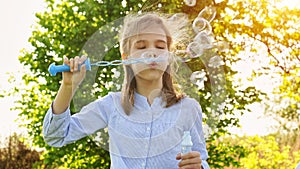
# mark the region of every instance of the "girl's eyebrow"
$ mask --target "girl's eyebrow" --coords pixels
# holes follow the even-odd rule
[[[139,40],[134,43],[136,44],[141,43],[145,43],[145,40]]]
[[[166,43],[166,41],[164,40],[158,39],[160,40],[155,41],[158,42]]]

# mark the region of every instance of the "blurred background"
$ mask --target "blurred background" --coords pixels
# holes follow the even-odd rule
[[[0,47],[1,51],[0,78],[0,168],[110,168],[109,154],[90,137],[85,138],[74,143],[61,148],[50,147],[44,143],[42,136],[42,122],[45,114],[54,97],[59,86],[60,75],[53,77],[49,76],[47,69],[50,63],[62,63],[62,56],[72,57],[77,55],[90,37],[100,28],[115,20],[121,18],[129,12],[148,11],[157,11],[170,14],[185,13],[188,21],[192,24],[199,17],[209,17],[215,14],[214,18],[209,22],[215,43],[224,41],[226,45],[217,52],[223,64],[221,65],[227,83],[222,87],[226,89],[226,95],[216,124],[208,130],[207,143],[210,158],[208,162],[212,168],[247,168],[252,169],[295,168],[300,159],[299,115],[300,111],[300,49],[300,2],[292,0],[251,0],[247,1],[237,0],[123,0],[113,2],[108,0],[67,0],[63,1],[43,0],[13,0],[9,1],[1,1],[0,12],[1,23],[0,32]],[[210,108],[214,99],[207,93],[212,93],[209,80],[202,79],[197,81],[204,84],[194,92],[199,98],[205,116],[204,121],[208,124],[214,113]],[[102,77],[95,86],[101,89],[94,92],[94,96],[103,96],[115,86],[107,87],[107,83],[113,81],[114,72],[112,67],[97,72],[97,76]],[[187,65],[194,71],[204,71],[208,77],[208,71],[203,64],[200,56],[188,58]],[[105,56],[106,60],[119,59],[118,45]],[[184,42],[180,48],[189,51],[188,43]],[[201,12],[205,14],[199,16]]]

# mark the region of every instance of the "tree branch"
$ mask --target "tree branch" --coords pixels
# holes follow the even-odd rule
[[[286,73],[289,73],[289,69],[288,71],[287,68],[281,65],[279,60],[278,60],[276,56],[273,55],[269,46],[268,43],[262,40],[252,36],[249,36],[252,38],[266,45],[267,49],[268,52],[271,57],[276,61],[276,65],[274,65],[278,67]]]

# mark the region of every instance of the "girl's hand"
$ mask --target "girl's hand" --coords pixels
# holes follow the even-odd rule
[[[85,60],[87,59],[86,56],[82,56],[82,57],[77,56],[74,58],[68,59],[66,56],[64,59],[64,64],[70,66],[70,72],[62,72],[63,78],[63,84],[67,86],[71,86],[74,89],[76,89],[80,83],[81,83],[85,76],[86,72],[86,66],[85,64],[81,65]],[[80,71],[79,69],[79,65],[80,65]]]
[[[202,167],[202,161],[200,157],[200,153],[196,151],[192,151],[190,152],[182,155],[181,153],[177,154],[176,159],[178,160],[182,160],[178,163],[179,169],[201,169]]]

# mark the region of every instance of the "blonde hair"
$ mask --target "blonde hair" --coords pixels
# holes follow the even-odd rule
[[[166,23],[163,17],[157,14],[153,13],[147,13],[142,15],[134,14],[127,15],[124,20],[124,23],[119,36],[120,47],[120,51],[123,59],[130,53],[131,39],[139,34],[143,33],[143,30],[150,25],[157,25],[157,27],[163,29],[166,35],[167,41],[167,47],[170,52],[173,40],[168,28],[167,29]],[[134,103],[134,92],[136,88],[136,80],[133,71],[129,65],[124,65],[124,71],[125,75],[122,88],[121,95],[121,100],[122,106],[126,114],[129,115],[132,110]],[[163,82],[162,93],[163,99],[166,103],[166,107],[169,107],[181,100],[185,96],[177,92],[174,87],[173,82],[172,76],[173,72],[172,63],[171,63],[163,74]]]

